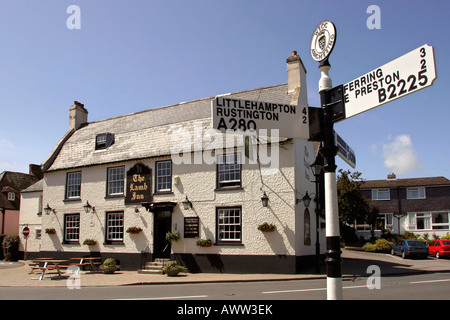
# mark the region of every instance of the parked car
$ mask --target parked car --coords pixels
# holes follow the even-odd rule
[[[429,253],[430,255],[434,256],[438,259],[443,256],[450,256],[450,240],[434,240],[433,242],[428,245]]]
[[[418,240],[410,240],[406,239],[400,241],[392,247],[391,252],[392,255],[399,255],[403,258],[412,257],[421,257],[425,258],[429,255],[429,251],[427,246],[422,242]]]

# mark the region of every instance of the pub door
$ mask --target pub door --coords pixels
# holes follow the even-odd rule
[[[166,233],[171,231],[172,219],[172,212],[169,210],[159,210],[155,212],[154,219],[155,219],[154,224],[154,251],[153,259],[160,258],[170,258],[171,250],[171,243],[165,240]]]

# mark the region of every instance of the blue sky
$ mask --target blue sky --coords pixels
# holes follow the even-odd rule
[[[210,96],[287,82],[286,59],[295,49],[306,66],[309,104],[319,108],[318,81],[320,77],[317,64],[309,55],[309,43],[315,27],[323,20],[333,20],[337,30],[336,46],[330,58],[331,68],[330,74],[334,86],[348,82],[425,44],[434,46],[438,78],[430,87],[336,124],[334,129],[356,151],[357,169],[365,179],[384,179],[388,173],[394,172],[400,177],[450,176],[450,139],[448,101],[450,63],[448,57],[450,45],[447,23],[450,6],[448,1],[372,1],[214,0],[120,0],[74,0],[10,1],[2,0],[0,17],[0,172],[7,170],[27,172],[29,163],[42,163],[68,129],[69,115],[68,110],[75,100],[82,102],[89,111],[89,121],[93,121]],[[366,21],[372,15],[365,12],[370,5],[379,5],[381,29],[367,29]],[[68,29],[66,23],[72,14],[66,12],[70,4],[80,7],[80,29]],[[338,159],[339,168],[350,169],[348,165]]]

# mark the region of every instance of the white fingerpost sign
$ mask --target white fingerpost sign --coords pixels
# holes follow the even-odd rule
[[[251,131],[258,133],[260,129],[266,129],[267,134],[270,134],[270,130],[274,129],[279,130],[279,136],[287,138],[309,139],[309,121],[308,106],[301,106],[278,103],[236,99],[230,97],[224,96],[222,97],[216,97],[212,102],[212,122],[213,128],[217,129],[224,133],[236,131],[244,132]]]
[[[348,118],[368,110],[379,106],[432,85],[435,79],[437,78],[433,47],[426,44],[374,70],[343,85],[344,90],[345,118]]]

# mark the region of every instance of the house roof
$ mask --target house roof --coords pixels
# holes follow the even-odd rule
[[[27,188],[21,191],[21,193],[37,192],[42,191],[43,191],[43,185],[44,179],[42,179],[31,185]]]
[[[0,208],[12,210],[19,210],[20,200],[17,194],[14,201],[10,201],[7,196],[8,192],[12,192],[17,193],[26,188],[37,181],[39,180],[36,176],[28,174],[17,172],[5,171],[0,174]]]
[[[442,186],[450,186],[450,180],[442,176],[438,177],[429,177],[419,178],[397,179],[373,180],[368,180],[363,182],[360,189],[387,188],[406,187],[411,187]]]
[[[211,101],[216,97],[209,97],[201,99],[148,110],[99,121],[90,122],[73,132],[68,132],[61,142],[61,146],[57,146],[43,165],[45,171],[52,171],[141,159],[170,155],[172,146],[179,149],[191,148],[192,144],[191,140],[182,142],[182,133],[189,132],[194,135],[201,127],[202,131],[211,127]],[[298,104],[293,102],[294,94],[287,94],[287,84],[276,85],[228,94],[227,97],[241,99],[289,104]],[[104,133],[114,133],[115,142],[105,150],[95,150],[95,140],[97,135]],[[204,140],[201,149],[212,143]]]

